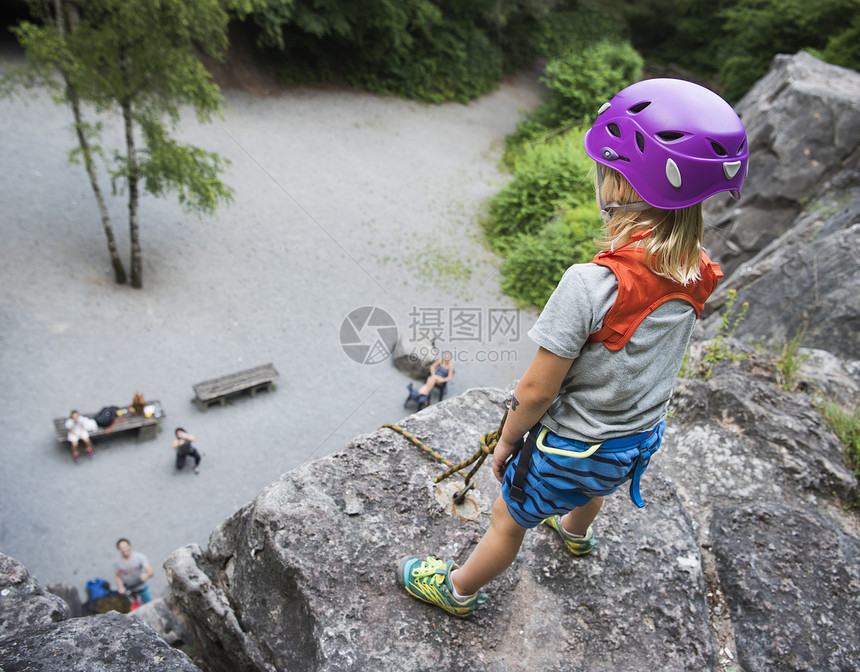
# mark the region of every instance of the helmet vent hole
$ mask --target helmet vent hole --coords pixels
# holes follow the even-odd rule
[[[651,104],[651,101],[644,101],[633,106],[629,108],[629,112],[633,114],[637,114],[641,112]]]
[[[640,152],[644,154],[645,148],[645,141],[643,136],[638,130],[636,133],[636,141]]]
[[[723,157],[728,156],[728,151],[719,143],[715,141],[711,140],[711,144],[712,148],[717,155]]]
[[[619,126],[615,123],[610,123],[606,126],[608,130],[614,137],[619,138],[621,137],[621,132]]]
[[[664,131],[656,133],[659,138],[666,142],[670,142],[678,140],[684,137],[683,133],[671,131]]]

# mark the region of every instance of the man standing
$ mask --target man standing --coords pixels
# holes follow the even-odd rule
[[[145,582],[152,577],[154,573],[145,555],[139,552],[132,551],[131,545],[128,539],[120,538],[116,545],[121,555],[121,560],[115,563],[115,577],[119,594],[139,595],[141,603],[148,603],[151,599],[149,589]]]

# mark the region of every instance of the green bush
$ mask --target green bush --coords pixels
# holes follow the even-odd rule
[[[528,144],[548,138],[572,127],[590,123],[596,115],[599,107],[624,87],[640,79],[643,60],[629,43],[606,40],[581,47],[571,48],[561,57],[548,61],[542,80],[551,91],[549,99],[534,112],[531,117],[520,124],[516,132],[507,139],[508,154],[506,160],[510,164],[516,161],[517,154]]]
[[[601,41],[579,49],[572,49],[561,58],[552,60],[547,63],[543,80],[554,94],[547,109],[553,113],[549,118],[550,126],[571,123],[577,124],[593,118],[600,106],[625,86],[640,78],[643,61],[637,52],[627,42]]]
[[[628,28],[629,37],[635,49],[650,62],[680,67],[706,78],[714,76],[720,68],[719,54],[727,36],[723,28],[725,20],[723,13],[726,9],[736,4],[738,0],[622,0],[619,15]]]
[[[453,100],[465,103],[493,89],[504,74],[503,55],[481,28],[449,18],[444,18],[430,30],[416,37],[411,50],[391,53],[383,68],[377,69],[367,62],[348,71],[347,76],[350,82],[371,92],[383,95],[401,95],[433,103],[440,103]]]
[[[523,66],[538,56],[565,48],[585,31],[602,24],[599,11],[574,0],[469,0],[296,0],[259,0],[250,22],[257,26],[260,45],[269,49],[284,84],[342,80],[381,94],[391,94],[431,102],[454,100],[465,102],[494,89],[504,74]]]
[[[490,210],[486,230],[491,246],[497,251],[505,253],[514,239],[523,234],[531,235],[539,232],[560,210],[575,208],[595,201],[595,192],[592,174],[594,163],[586,154],[582,144],[583,130],[576,130],[549,142],[532,146],[519,157],[513,170],[513,179],[490,201]]]
[[[502,266],[502,287],[504,291],[523,303],[543,308],[567,268],[574,263],[584,263],[590,260],[600,248],[592,241],[600,228],[594,224],[599,221],[596,204],[589,206],[581,206],[564,212],[544,225],[537,235],[520,235],[513,242]]]

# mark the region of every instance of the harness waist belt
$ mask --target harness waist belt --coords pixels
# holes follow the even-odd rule
[[[586,458],[598,452],[622,452],[638,447],[639,453],[630,478],[630,498],[639,509],[646,506],[639,489],[640,480],[650,460],[651,455],[658,449],[665,427],[665,420],[661,422],[651,430],[630,436],[611,439],[595,445],[569,439],[564,439],[573,444],[582,445],[583,451],[573,451],[547,446],[544,439],[549,430],[536,424],[530,431],[522,447],[510,490],[510,496],[515,501],[523,504],[525,497],[524,487],[532,452],[535,445],[543,452],[577,458]]]
[[[536,439],[536,444],[539,450],[549,454],[577,458],[586,458],[597,452],[623,452],[637,446],[651,437],[657,428],[634,435],[607,440],[598,444],[590,445],[584,442],[563,437],[565,441],[577,447],[582,446],[582,451],[576,451],[558,448],[545,444],[545,438],[549,430],[544,425]]]

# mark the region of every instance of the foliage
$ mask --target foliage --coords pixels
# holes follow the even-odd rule
[[[723,94],[731,101],[738,101],[754,82],[765,74],[774,56],[779,53],[793,54],[802,50],[810,50],[825,61],[860,70],[860,0],[615,0],[633,46],[650,61],[665,65],[678,66],[709,80],[719,75]]]
[[[393,94],[430,102],[453,100],[465,102],[494,88],[503,74],[523,65],[539,54],[553,54],[602,22],[600,12],[574,0],[474,0],[468,3],[455,0],[263,0],[249,18],[259,30],[259,44],[271,49],[284,81],[290,83],[309,83],[340,78],[379,94]]]
[[[853,17],[841,33],[831,34],[824,49],[816,54],[819,58],[831,63],[860,71],[860,11],[855,7]]]
[[[713,75],[719,70],[721,46],[725,38],[722,13],[737,2],[735,0],[630,0],[621,3],[620,13],[628,27],[628,38],[634,47],[650,61],[662,64],[674,64],[705,76]]]
[[[593,162],[585,153],[582,143],[583,131],[578,129],[550,141],[528,147],[520,156],[513,169],[513,178],[491,201],[485,228],[490,245],[505,257],[502,266],[502,288],[523,303],[543,307],[566,269],[572,264],[589,261],[598,250],[593,240],[599,230],[599,218],[595,201]]]
[[[598,232],[594,221],[599,221],[595,205],[577,207],[564,211],[544,225],[536,235],[519,235],[512,243],[502,266],[502,287],[505,292],[526,304],[543,308],[569,265],[590,261],[599,249],[593,240]]]
[[[802,341],[804,329],[802,327],[797,329],[794,338],[779,348],[779,356],[773,360],[777,370],[779,381],[783,389],[787,391],[793,389],[796,381],[796,374],[805,362],[811,357],[811,353],[803,354],[798,354],[797,349],[800,345]]]
[[[232,200],[232,190],[218,179],[218,175],[225,170],[229,162],[218,155],[191,145],[181,145],[167,135],[164,126],[151,118],[140,117],[139,123],[147,151],[146,156],[139,166],[139,172],[147,191],[154,196],[160,196],[169,191],[175,192],[181,205],[189,212],[213,213],[220,202]],[[121,157],[115,157],[118,164]]]
[[[559,56],[548,61],[543,78],[551,93],[549,99],[507,139],[506,161],[514,177],[491,201],[485,228],[491,247],[505,257],[502,268],[504,290],[524,303],[543,307],[566,269],[573,264],[589,261],[598,250],[594,240],[599,231],[592,160],[586,154],[583,145],[584,127],[590,116],[619,90],[639,78],[642,60],[629,44],[609,40],[597,41],[583,39],[580,46],[559,49]]]
[[[593,162],[585,153],[582,143],[583,132],[579,130],[545,143],[533,146],[521,155],[513,169],[513,179],[491,200],[489,218],[486,224],[486,230],[492,247],[498,251],[505,252],[515,238],[523,234],[532,235],[538,233],[559,210],[574,208],[594,202],[595,196],[592,172]]]
[[[60,20],[44,12],[41,1],[29,0],[33,15],[42,20],[41,26],[27,21],[13,29],[42,81],[49,82],[52,67],[60,70],[65,86],[55,86],[56,99],[76,105],[78,100],[91,103],[99,113],[120,111],[124,125],[123,149],[114,151],[109,168],[114,182],[114,190],[127,189],[132,246],[132,286],[142,287],[142,268],[137,219],[138,183],[155,196],[170,190],[178,193],[180,202],[191,211],[212,212],[219,202],[230,200],[232,191],[217,178],[226,163],[215,154],[174,141],[170,136],[180,118],[180,110],[189,105],[203,122],[221,111],[222,97],[198,58],[198,51],[219,59],[227,47],[228,8],[240,14],[254,7],[249,0],[169,0],[91,0],[79,6],[57,1],[56,5],[64,10]],[[79,142],[99,144],[98,126],[82,122],[78,124]],[[137,148],[138,133],[145,143],[142,150]]]
[[[702,360],[699,371],[702,378],[709,378],[713,368],[716,364],[724,362],[729,363],[748,358],[745,354],[732,352],[725,341],[733,337],[740,323],[745,319],[749,306],[747,302],[743,303],[740,310],[736,310],[737,294],[736,290],[728,290],[725,308],[717,332],[717,336],[704,344]]]
[[[860,0],[740,0],[724,11],[726,40],[721,53],[723,60],[720,70],[726,95],[730,100],[738,100],[755,81],[765,74],[774,55],[778,53],[795,53],[805,48],[824,49],[833,39],[835,51],[844,40],[842,36],[853,28],[856,34],[860,12]],[[856,68],[860,67],[860,61],[843,64]]]
[[[820,409],[835,433],[846,448],[846,458],[854,475],[860,477],[860,405],[855,405],[852,411],[846,411],[834,402],[826,400],[820,404]]]
[[[569,48],[563,55],[548,62],[542,80],[550,90],[550,97],[526,120],[520,123],[515,133],[507,139],[508,151],[506,159],[509,163],[516,160],[516,155],[525,144],[545,139],[572,127],[590,123],[600,106],[607,101],[620,90],[640,78],[643,60],[630,44],[608,40]]]

